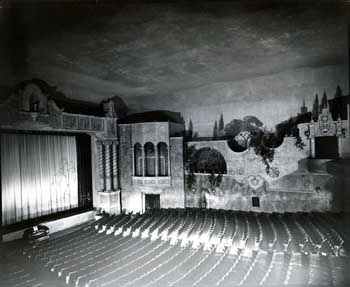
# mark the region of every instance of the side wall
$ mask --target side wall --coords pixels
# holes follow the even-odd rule
[[[132,132],[131,125],[123,125],[119,127],[119,158],[120,184],[121,194],[122,210],[138,212],[142,211],[142,196],[139,191],[135,190],[132,185],[132,156],[131,152],[132,142],[132,137],[131,139]]]
[[[233,175],[224,175],[221,184],[212,190],[208,178],[209,174],[195,174],[195,181],[194,188],[190,190],[186,186],[186,207],[201,207],[201,201],[204,192],[207,198],[207,208],[213,208],[268,212],[305,212],[316,211],[320,212],[329,211],[336,212],[343,211],[350,212],[350,194],[346,191],[350,190],[350,179],[348,175],[350,172],[350,161],[310,160],[306,159],[300,161],[298,170],[295,172],[270,183],[266,182],[259,188],[255,190],[251,188],[247,182],[237,180]],[[260,200],[260,208],[252,207],[252,196],[258,196]],[[188,175],[185,178],[187,181]]]
[[[266,167],[260,157],[256,155],[253,149],[248,149],[242,152],[234,152],[228,145],[226,140],[219,140],[215,141],[194,141],[188,142],[188,146],[194,146],[197,150],[208,147],[216,150],[222,154],[226,162],[227,168],[227,174],[235,175],[237,177],[241,179],[251,175],[258,175],[268,181],[275,180],[276,178],[266,174]],[[299,150],[294,143],[296,139],[292,138],[286,137],[281,145],[275,149],[274,159],[270,166],[278,169],[278,173],[277,178],[278,178],[291,173],[298,169],[298,161],[308,157],[309,153],[308,146],[304,146],[303,150]]]
[[[270,212],[327,211],[350,211],[350,195],[345,191],[350,190],[350,180],[348,176],[350,169],[350,161],[345,159],[339,160],[319,160],[307,158],[309,153],[308,145],[301,152],[296,148],[292,138],[285,138],[284,143],[279,147],[275,149],[275,155],[272,165],[278,172],[272,176],[266,174],[265,167],[259,157],[252,151],[247,151],[240,153],[236,153],[230,150],[224,141],[202,142],[190,142],[198,149],[208,146],[216,149],[223,154],[227,163],[228,173],[224,175],[221,184],[213,189],[210,184],[208,174],[195,174],[195,182],[192,189],[186,188],[186,207],[200,207],[204,196],[207,201],[207,207],[238,210]],[[256,195],[260,200],[260,207],[252,207],[252,199]],[[252,187],[252,179],[262,183]],[[186,175],[185,184],[188,176]]]
[[[171,187],[166,189],[162,192],[160,197],[161,201],[161,208],[185,208],[184,179],[183,154],[183,137],[177,137],[175,138],[170,138],[171,156],[171,162],[170,160],[171,167]]]
[[[257,190],[252,189],[249,185],[238,181],[231,176],[224,175],[221,185],[213,190],[211,190],[208,178],[210,175],[200,174],[196,174],[196,188],[191,190],[186,188],[186,207],[201,207],[201,203],[203,192],[206,194],[207,208],[233,210],[238,210],[264,212],[282,212],[315,211],[328,211],[332,209],[332,193],[325,191],[318,193],[314,191],[299,191],[277,190],[270,190],[266,184]],[[252,197],[259,197],[260,203],[260,207],[252,207]]]

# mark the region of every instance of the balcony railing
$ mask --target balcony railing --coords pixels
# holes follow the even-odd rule
[[[151,176],[134,176],[133,175],[132,180],[133,185],[146,186],[170,186],[171,184],[171,177],[169,176],[157,176],[159,177]]]

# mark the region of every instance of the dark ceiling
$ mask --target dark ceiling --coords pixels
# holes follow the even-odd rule
[[[219,104],[241,100],[248,102],[264,99],[276,101],[291,94],[300,100],[304,92],[313,94],[303,96],[313,96],[317,89],[332,89],[337,81],[347,90],[347,67],[347,23],[345,3],[333,1],[196,1],[160,2],[140,1],[129,2],[77,1],[73,2],[29,3],[18,2],[9,8],[2,8],[3,55],[6,55],[2,61],[7,64],[0,71],[5,74],[1,81],[13,82],[32,77],[38,77],[60,87],[69,97],[97,102],[114,95],[120,95],[137,110],[151,109],[153,101],[157,108],[168,108],[169,101],[178,101],[170,106],[176,109],[198,106],[215,106],[219,97]]]

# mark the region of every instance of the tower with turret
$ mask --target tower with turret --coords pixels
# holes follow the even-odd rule
[[[305,115],[308,111],[307,106],[305,104],[305,100],[303,100],[303,103],[300,110],[301,111],[301,115]]]

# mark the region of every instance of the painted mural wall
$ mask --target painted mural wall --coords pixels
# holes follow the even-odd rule
[[[193,185],[185,184],[186,194],[186,207],[204,207],[208,208],[271,212],[325,211],[333,211],[348,210],[349,197],[344,191],[350,189],[350,181],[344,173],[344,167],[349,169],[349,163],[329,160],[314,160],[308,159],[308,149],[299,150],[295,147],[294,138],[285,138],[283,144],[275,150],[275,154],[272,166],[276,172],[267,174],[265,166],[259,157],[250,149],[240,153],[233,152],[224,141],[190,142],[198,148],[211,147],[223,154],[227,164],[227,174],[223,174],[220,182],[214,182],[209,178],[213,175],[202,173],[194,173]],[[253,197],[259,197],[259,207],[253,205]],[[186,184],[192,175],[187,172],[185,179]]]

